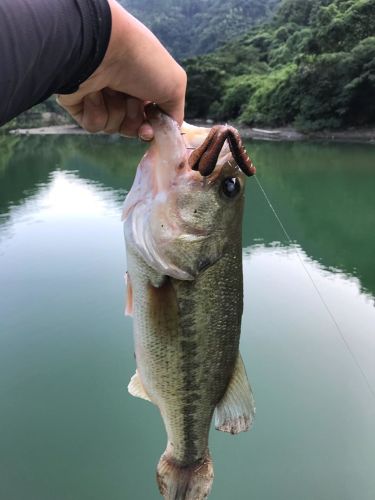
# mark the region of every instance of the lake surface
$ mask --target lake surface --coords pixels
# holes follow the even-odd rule
[[[123,316],[126,261],[120,217],[122,204],[145,146],[132,141],[87,136],[77,137],[0,137],[0,498],[6,500],[158,500],[154,469],[167,443],[162,421],[155,406],[128,395],[126,387],[135,367],[130,318]],[[292,240],[288,241],[254,178],[248,180],[243,242],[245,297],[241,350],[257,402],[256,423],[251,431],[235,437],[212,430],[209,442],[216,472],[212,500],[374,500],[375,491],[375,145],[280,143],[254,142],[246,146],[258,168],[258,178]],[[323,301],[337,322],[336,326]]]

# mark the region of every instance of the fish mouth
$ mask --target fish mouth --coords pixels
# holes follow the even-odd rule
[[[238,166],[247,176],[251,176],[255,174],[256,170],[244,147],[238,130],[233,127],[226,125],[217,125],[212,127],[206,138],[202,144],[192,152],[189,158],[189,164],[192,170],[199,171],[201,175],[205,177],[211,175],[217,164],[219,156],[226,140],[227,141],[233,158]]]
[[[145,114],[147,119],[151,121],[152,120],[156,120],[160,119],[163,115],[163,114],[160,108],[158,107],[156,103],[149,102],[146,106],[145,105],[144,112]]]

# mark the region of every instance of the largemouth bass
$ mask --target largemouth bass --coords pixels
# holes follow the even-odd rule
[[[128,266],[127,279],[128,294],[127,313],[133,315],[135,351],[137,369],[128,386],[130,394],[150,401],[158,407],[165,425],[168,439],[167,447],[158,464],[157,477],[160,492],[167,500],[199,500],[208,497],[212,485],[213,467],[208,448],[209,427],[214,414],[216,429],[235,434],[248,429],[252,422],[255,410],[253,397],[239,350],[240,329],[243,306],[242,257],[241,237],[245,174],[252,175],[255,170],[242,145],[237,130],[226,126],[217,126],[210,129],[185,125],[182,134],[177,123],[151,105],[146,112],[154,130],[154,139],[138,167],[133,186],[126,199],[123,213]]]

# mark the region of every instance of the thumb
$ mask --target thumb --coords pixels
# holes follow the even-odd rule
[[[179,75],[178,84],[174,87],[173,92],[169,92],[167,100],[160,100],[156,102],[161,109],[167,114],[171,117],[181,126],[183,122],[184,118],[185,102],[185,95],[186,91],[187,77],[185,71],[181,68],[181,70]]]

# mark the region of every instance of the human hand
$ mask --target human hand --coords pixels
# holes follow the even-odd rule
[[[58,96],[58,101],[84,129],[93,132],[119,133],[126,136],[139,137],[145,140],[152,140],[154,131],[144,115],[144,106],[149,102],[154,102],[181,125],[183,120],[186,83],[186,73],[177,63],[149,30],[125,10],[114,0],[108,0],[112,15],[112,31],[106,54],[102,62],[95,72],[83,83],[75,93]]]

